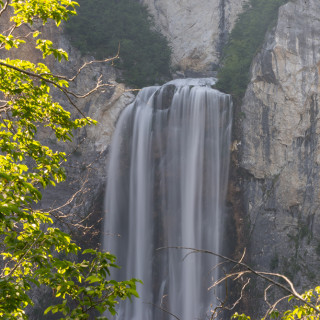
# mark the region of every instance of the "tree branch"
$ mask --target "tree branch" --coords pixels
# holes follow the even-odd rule
[[[3,7],[0,11],[0,18],[2,14],[6,11],[11,0],[7,0]]]
[[[302,302],[311,308],[314,309],[317,314],[320,314],[319,308],[315,305],[302,298],[302,297],[295,289],[292,283],[288,278],[283,275],[275,273],[256,271],[246,264],[240,261],[237,261],[228,257],[212,252],[208,250],[197,249],[193,248],[179,246],[173,247],[163,247],[156,250],[171,249],[181,249],[190,250],[194,253],[204,253],[216,256],[225,260],[244,267],[248,271],[244,271],[237,273],[230,274],[231,276],[236,275],[247,273],[251,273],[282,289],[286,292],[293,296],[298,300]],[[279,277],[283,279],[287,282],[290,287],[290,289],[284,285],[278,282],[267,276],[268,275]],[[222,280],[229,277],[229,275],[222,279]]]
[[[7,275],[3,276],[0,277],[0,279],[6,278],[10,278],[10,277],[24,261],[25,258],[30,251],[36,243],[42,234],[41,232],[38,236],[30,246],[27,250],[22,256],[17,263],[10,271]]]

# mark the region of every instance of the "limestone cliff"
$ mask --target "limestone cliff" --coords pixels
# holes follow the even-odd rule
[[[243,173],[239,183],[244,192],[245,218],[245,228],[251,255],[251,263],[259,270],[277,270],[293,278],[298,286],[304,288],[319,280],[318,266],[320,261],[320,147],[319,101],[320,87],[320,37],[320,2],[316,0],[294,0],[280,8],[278,21],[273,31],[267,36],[264,46],[253,62],[251,81],[247,90],[241,110],[240,126],[242,131],[240,171]]]
[[[172,65],[183,71],[187,70],[202,73],[216,70],[220,57],[222,49],[233,26],[238,14],[242,11],[242,4],[246,1],[242,0],[184,0],[176,1],[164,0],[139,0],[149,7],[150,12],[154,17],[157,26],[160,30],[168,39],[173,51],[172,60]]]

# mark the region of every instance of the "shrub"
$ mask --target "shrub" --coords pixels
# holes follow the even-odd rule
[[[153,21],[145,6],[131,0],[79,0],[80,6],[78,10],[78,16],[72,17],[65,29],[70,36],[72,44],[79,49],[84,54],[92,54],[98,59],[114,56],[118,50],[118,46],[120,43],[120,58],[114,65],[122,71],[122,78],[118,80],[125,82],[128,86],[141,87],[163,82],[170,74],[170,57],[171,51],[165,38],[160,33],[155,30]]]

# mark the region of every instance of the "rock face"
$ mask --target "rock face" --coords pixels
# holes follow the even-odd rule
[[[251,261],[256,269],[279,271],[294,279],[297,286],[304,289],[319,280],[318,266],[320,261],[320,143],[319,103],[320,85],[319,79],[320,73],[320,19],[320,2],[316,0],[297,0],[288,3],[280,8],[277,25],[268,36],[262,49],[255,59],[252,66],[252,77],[243,102],[241,116],[242,139],[240,168],[243,169],[242,185],[245,195],[244,201],[246,214],[245,221],[246,237],[249,241]]]
[[[106,180],[106,169],[109,146],[116,122],[121,111],[134,99],[134,95],[123,85],[116,82],[117,72],[113,67],[104,63],[94,63],[83,69],[76,81],[71,85],[70,89],[80,94],[87,93],[95,87],[100,76],[102,82],[110,85],[84,99],[79,99],[75,101],[79,109],[87,116],[98,121],[98,125],[87,127],[77,132],[72,142],[67,145],[58,144],[57,148],[63,148],[68,156],[66,167],[67,181],[54,188],[46,190],[42,203],[42,207],[56,208],[72,199],[71,203],[63,207],[63,213],[69,215],[70,231],[84,247],[100,247],[101,233],[102,229],[100,223],[103,218],[103,205]],[[72,77],[86,61],[91,61],[93,57],[81,57],[78,51],[71,47],[67,39],[61,34],[56,37],[56,32],[54,35],[57,45],[69,52],[69,62],[61,64],[53,63],[52,68],[55,72]],[[82,117],[77,112],[59,92],[54,96],[75,115]],[[52,147],[51,141],[55,138],[46,132],[41,132],[41,139],[46,142]],[[85,218],[85,224],[89,228],[81,230],[73,226]]]
[[[173,51],[172,60],[172,64],[183,71],[187,70],[201,73],[213,71],[217,67],[223,46],[226,42],[228,34],[231,30],[238,15],[242,10],[242,4],[246,1],[242,0],[184,0],[175,1],[165,0],[141,0],[142,3],[148,6],[150,12],[154,17],[157,26],[160,30],[168,39]]]

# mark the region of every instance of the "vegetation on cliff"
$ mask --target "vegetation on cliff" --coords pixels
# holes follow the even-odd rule
[[[278,16],[278,10],[281,5],[285,4],[289,0],[250,0],[245,4],[243,13],[240,14],[236,23],[231,33],[229,41],[223,53],[222,67],[218,73],[218,80],[216,87],[220,90],[232,94],[235,101],[241,100],[244,95],[245,91],[250,80],[250,66],[253,59],[263,43],[266,32],[275,22]]]
[[[26,310],[34,305],[31,289],[37,287],[51,291],[51,306],[44,312],[58,315],[60,319],[87,319],[94,309],[97,315],[107,310],[114,314],[117,300],[137,296],[136,287],[136,280],[117,282],[108,277],[111,268],[117,268],[114,255],[89,249],[84,251],[71,240],[70,236],[53,225],[53,218],[50,213],[34,209],[34,204],[41,200],[43,189],[65,180],[65,173],[61,164],[66,161],[66,154],[51,149],[37,140],[37,129],[45,127],[54,133],[56,140],[65,141],[72,139],[73,130],[95,122],[86,116],[76,119],[52,98],[52,93],[55,89],[65,97],[76,110],[74,100],[79,96],[68,89],[70,81],[67,77],[54,75],[45,64],[46,59],[37,64],[24,60],[0,59],[0,223],[0,318],[8,320],[29,319]],[[2,30],[0,36],[0,49],[3,53],[14,48],[16,55],[25,42],[41,51],[44,59],[50,55],[59,60],[68,58],[67,53],[54,47],[51,41],[42,38],[36,27],[40,20],[44,25],[51,19],[58,25],[70,15],[75,14],[75,2],[68,0],[0,0],[0,14]],[[11,9],[12,13],[10,23],[5,18]],[[84,258],[79,262],[75,261],[77,256]],[[104,315],[95,319],[107,319]],[[46,319],[43,313],[41,319]]]
[[[76,47],[84,54],[91,54],[97,59],[101,59],[114,56],[117,52],[120,43],[120,59],[114,61],[114,65],[122,71],[122,79],[118,79],[125,82],[128,85],[141,88],[146,86],[164,82],[169,76],[170,57],[171,51],[165,38],[158,32],[155,29],[152,18],[145,7],[138,2],[130,0],[79,0],[80,7],[77,16],[72,18],[65,29],[71,39],[71,43]]]

